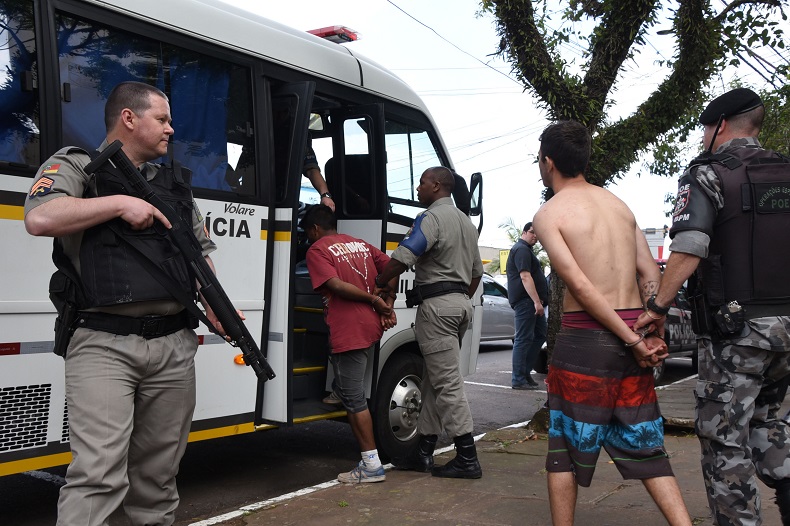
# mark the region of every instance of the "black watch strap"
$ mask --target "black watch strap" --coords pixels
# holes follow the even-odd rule
[[[324,197],[332,199],[332,195],[328,192],[325,192],[321,194],[320,193],[320,197],[324,198]]]
[[[668,314],[670,306],[662,307],[658,306],[655,301],[656,295],[653,295],[647,300],[646,305],[647,309],[656,313],[663,316]]]
[[[379,275],[378,275],[374,278],[374,282],[376,286],[376,287],[383,288],[383,285],[379,283]]]

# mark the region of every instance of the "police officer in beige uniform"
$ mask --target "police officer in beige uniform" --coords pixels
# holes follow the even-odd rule
[[[453,173],[443,166],[426,169],[417,188],[418,201],[429,208],[417,216],[410,231],[391,256],[391,260],[385,269],[376,279],[377,291],[387,291],[384,285],[411,266],[415,266],[415,288],[421,300],[416,317],[415,334],[426,365],[421,387],[422,405],[418,426],[420,440],[417,450],[407,458],[392,460],[395,467],[425,472],[431,471],[433,476],[455,478],[480,478],[482,474],[472,435],[473,423],[459,367],[461,342],[471,320],[472,310],[470,299],[477,288],[483,272],[478,246],[478,232],[467,216],[454,205],[451,197],[455,183]],[[433,466],[433,454],[439,435],[443,430],[454,440],[457,453],[455,458],[443,466]]]
[[[31,235],[56,237],[55,254],[62,252],[66,261],[58,263],[59,269],[69,268],[81,292],[76,327],[65,355],[65,379],[72,457],[58,504],[58,526],[104,525],[121,503],[133,525],[171,525],[179,500],[175,479],[186,445],[195,403],[194,357],[198,346],[194,323],[182,306],[149,274],[115,232],[146,239],[156,253],[175,251],[162,227],[171,228],[170,222],[151,204],[109,187],[116,182],[110,172],[100,171],[92,178],[83,170],[91,159],[85,150],[69,147],[56,152],[40,169],[25,204],[25,226]],[[105,108],[106,139],[100,149],[118,138],[124,144],[123,151],[143,173],[159,195],[167,196],[184,219],[190,221],[208,263],[215,244],[206,236],[202,220],[192,198],[187,171],[148,162],[166,154],[168,141],[173,132],[167,97],[156,88],[135,81],[118,84],[109,95]],[[181,270],[174,282],[188,291],[196,287],[186,268],[186,262],[176,252],[171,264]],[[208,319],[221,331],[212,310],[207,308]]]

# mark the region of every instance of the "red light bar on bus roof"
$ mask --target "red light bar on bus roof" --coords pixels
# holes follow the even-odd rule
[[[354,41],[358,39],[358,33],[352,29],[345,26],[336,25],[307,31],[309,33],[336,43],[341,43]]]

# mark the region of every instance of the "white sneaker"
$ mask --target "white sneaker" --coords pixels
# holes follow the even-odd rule
[[[332,391],[329,395],[325,397],[322,401],[324,404],[333,405],[342,405],[342,401],[335,391]]]
[[[377,469],[373,470],[368,470],[365,465],[364,462],[360,461],[359,465],[348,473],[342,473],[338,475],[337,480],[342,483],[351,484],[380,482],[385,481],[386,477],[383,466],[381,466]]]

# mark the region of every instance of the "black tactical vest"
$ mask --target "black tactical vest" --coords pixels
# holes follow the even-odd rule
[[[735,300],[742,304],[770,305],[790,303],[790,277],[787,272],[790,267],[790,161],[770,150],[744,147],[710,157],[710,163],[719,180],[724,200],[724,206],[717,215],[709,248],[709,257],[700,264],[701,277],[709,297],[719,304]],[[716,292],[722,293],[721,302],[715,301]]]
[[[154,300],[174,300],[173,296],[145,269],[152,262],[168,274],[178,287],[186,291],[195,291],[195,281],[190,275],[186,261],[170,240],[165,227],[157,221],[153,227],[143,230],[132,230],[129,224],[119,218],[90,228],[84,232],[80,248],[81,279],[88,304],[80,307],[98,307]],[[190,184],[192,172],[177,165],[162,165],[156,175],[149,183],[157,194],[177,211],[187,224],[192,224],[193,203]],[[130,193],[125,188],[125,178],[114,168],[106,163],[103,168],[94,174],[89,185],[88,197],[97,197]]]

